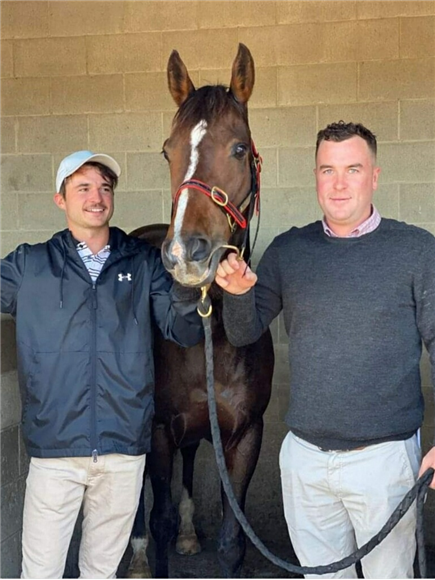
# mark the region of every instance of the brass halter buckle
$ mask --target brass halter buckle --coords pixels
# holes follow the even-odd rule
[[[216,186],[214,186],[211,190],[210,196],[213,201],[219,206],[221,207],[225,207],[228,205],[229,197],[228,199],[228,194],[224,191]]]

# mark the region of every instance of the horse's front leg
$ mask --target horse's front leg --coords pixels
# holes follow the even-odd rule
[[[180,523],[179,528],[176,545],[176,552],[183,555],[193,555],[198,553],[202,550],[193,524],[194,504],[192,497],[193,491],[193,480],[194,464],[196,453],[199,447],[199,442],[182,448],[181,450],[183,461],[182,494],[179,506]]]
[[[146,470],[145,468],[143,483],[138,508],[134,522],[130,541],[133,552],[132,558],[128,569],[127,576],[129,578],[152,578],[152,576],[147,557],[147,549],[149,541],[148,535],[146,530],[145,513],[145,484]]]
[[[177,511],[172,501],[171,485],[175,448],[162,425],[157,427],[153,432],[153,440],[152,451],[148,457],[148,468],[152,486],[154,498],[153,507],[150,514],[150,528],[156,547],[156,563],[155,578],[169,578],[169,548],[171,541],[176,536],[178,519]]]
[[[257,423],[253,424],[245,434],[236,447],[225,453],[225,457],[230,478],[236,499],[244,512],[247,490],[258,460],[261,444],[263,428],[263,420],[259,419]],[[225,494],[222,490],[223,512],[223,519],[218,542],[218,558],[224,578],[239,578],[246,550],[246,541],[244,533],[240,525],[236,519]]]

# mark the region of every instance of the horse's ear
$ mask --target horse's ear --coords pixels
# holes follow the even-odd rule
[[[168,61],[167,70],[168,88],[176,104],[180,107],[182,103],[186,100],[190,93],[194,91],[195,88],[190,78],[185,65],[176,50],[173,50]]]
[[[230,86],[230,90],[238,102],[246,104],[252,93],[255,80],[255,70],[253,58],[248,48],[244,44],[240,43],[239,44],[238,52],[232,66],[232,76]]]

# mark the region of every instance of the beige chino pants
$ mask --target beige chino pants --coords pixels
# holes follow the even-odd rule
[[[294,550],[303,566],[314,566],[335,562],[349,555],[377,534],[405,495],[414,484],[419,470],[421,455],[416,436],[404,441],[387,442],[352,451],[323,451],[289,432],[284,440],[280,454],[280,465],[285,516]],[[416,508],[414,503],[409,511],[383,542],[361,561],[364,578],[412,578],[415,553]],[[306,578],[357,578],[355,565],[334,574],[307,575]]]
[[[145,455],[135,456],[111,454],[99,456],[96,463],[89,457],[53,458],[32,458],[26,484],[23,523],[23,547],[22,578],[33,578],[37,579],[62,578],[69,546],[78,514],[82,503],[84,516],[79,556],[80,578],[115,578],[118,566],[127,546],[139,500],[145,464]]]

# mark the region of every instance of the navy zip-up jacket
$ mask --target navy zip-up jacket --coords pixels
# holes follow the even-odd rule
[[[57,233],[48,242],[34,245],[23,244],[1,261],[1,311],[12,315],[16,321],[19,381],[22,399],[22,430],[28,454],[37,457],[83,456],[113,453],[137,455],[150,451],[151,426],[154,409],[153,321],[165,336],[183,346],[193,346],[204,336],[191,290],[177,286],[163,267],[159,251],[144,241],[129,236],[117,228],[110,228],[110,254],[98,278],[94,284],[76,249],[76,243],[68,229]]]

